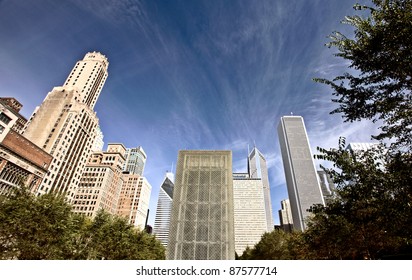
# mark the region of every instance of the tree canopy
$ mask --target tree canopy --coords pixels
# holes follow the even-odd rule
[[[17,189],[8,197],[0,196],[0,259],[47,259],[51,260],[62,259],[115,259],[119,260],[132,259],[152,259],[165,259],[165,249],[155,237],[144,232],[136,229],[121,217],[113,216],[103,211],[99,212],[93,220],[79,214],[73,213],[69,204],[65,202],[64,197],[53,194],[47,194],[36,197],[24,188]]]
[[[323,78],[316,78],[315,81],[329,85],[333,90],[333,94],[336,98],[331,100],[340,106],[330,113],[342,113],[345,121],[355,121],[363,119],[368,119],[374,121],[382,120],[381,132],[373,137],[379,140],[391,139],[394,148],[411,150],[412,144],[412,93],[412,0],[372,0],[374,7],[355,5],[355,9],[369,13],[366,17],[359,15],[347,16],[343,22],[354,27],[354,37],[345,35],[336,31],[330,36],[331,40],[327,45],[338,49],[336,55],[350,61],[350,67],[353,71],[347,72],[331,80]]]
[[[335,97],[332,101],[339,105],[331,114],[341,113],[344,120],[351,122],[364,119],[382,122],[379,135],[372,136],[382,144],[367,151],[354,152],[346,149],[346,139],[340,138],[337,149],[318,148],[317,159],[332,163],[332,168],[323,168],[331,177],[336,187],[335,197],[325,205],[314,205],[311,209],[312,215],[304,232],[287,234],[272,232],[264,235],[259,243],[252,249],[248,249],[240,259],[379,259],[385,258],[412,259],[412,88],[412,0],[372,0],[373,7],[355,5],[356,10],[361,11],[361,15],[347,16],[343,22],[355,28],[354,36],[346,36],[339,32],[331,33],[329,47],[337,48],[336,56],[350,61],[350,69],[345,73],[330,80],[321,77],[314,80],[331,86]],[[384,144],[390,142],[390,147]]]
[[[340,106],[330,113],[342,113],[345,121],[355,121],[365,119],[382,122],[380,133],[372,137],[381,142],[381,147],[357,153],[345,149],[345,138],[340,139],[338,149],[328,149],[318,148],[317,159],[330,161],[334,167],[325,170],[332,178],[337,187],[335,200],[325,206],[316,206],[312,208],[313,215],[308,224],[308,230],[304,233],[305,241],[310,251],[316,251],[317,258],[339,259],[356,258],[383,258],[389,255],[400,255],[406,253],[411,257],[412,245],[412,84],[412,0],[372,0],[373,7],[355,5],[355,9],[360,10],[368,15],[347,16],[343,22],[355,27],[354,37],[350,38],[339,32],[333,32],[329,46],[339,49],[336,55],[350,61],[351,70],[331,80],[325,79],[315,79],[315,81],[330,85],[336,98],[332,100]],[[385,146],[386,142],[391,142],[391,146]]]
[[[308,245],[311,250],[317,250],[317,258],[338,259],[359,259],[363,258],[370,259],[382,258],[386,256],[408,252],[412,249],[412,207],[411,178],[410,171],[412,166],[410,160],[406,160],[405,155],[394,157],[382,146],[365,151],[352,151],[345,149],[345,139],[341,138],[338,149],[328,149],[318,148],[320,154],[316,156],[318,159],[327,160],[333,163],[333,167],[325,170],[329,173],[336,185],[335,199],[325,206],[318,205],[311,208],[313,215],[308,223],[308,230],[304,233]]]

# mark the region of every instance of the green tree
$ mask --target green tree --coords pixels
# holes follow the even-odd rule
[[[84,234],[87,238],[84,238],[85,243],[83,247],[88,249],[84,250],[86,254],[81,255],[81,259],[101,259],[124,260],[128,259],[151,260],[158,260],[165,259],[165,250],[162,244],[154,236],[149,234],[144,231],[137,230],[124,219],[120,217],[111,215],[103,211],[99,211],[97,215],[89,226],[85,227]]]
[[[53,194],[47,194],[36,197],[24,188],[18,188],[8,197],[0,196],[0,259],[113,259],[124,260],[128,259],[153,260],[165,258],[165,249],[155,237],[137,229],[130,225],[122,218],[100,211],[95,219],[91,220],[87,217],[72,212],[69,204],[65,202],[64,197]]]
[[[282,230],[272,230],[274,231],[264,233],[261,238],[261,239],[252,249],[247,247],[243,253],[240,259],[246,260],[280,260],[291,259],[291,255],[289,249],[289,238],[290,234],[285,232]]]
[[[305,243],[315,258],[337,259],[360,258],[381,258],[391,254],[411,253],[412,239],[412,109],[412,0],[372,0],[372,6],[354,5],[355,9],[361,11],[361,15],[349,16],[342,22],[354,27],[354,37],[348,37],[339,32],[331,33],[329,47],[337,48],[337,56],[349,61],[351,70],[331,80],[318,78],[314,80],[329,85],[336,97],[333,101],[339,106],[330,113],[341,113],[344,120],[351,122],[364,119],[382,122],[379,134],[372,137],[382,142],[393,142],[387,151],[383,146],[375,150],[357,154],[346,150],[344,138],[340,140],[338,149],[319,149],[318,159],[329,161],[333,164],[333,168],[325,169],[332,177],[337,187],[337,198],[326,206],[315,206],[311,209],[314,214],[308,224],[308,229],[303,235]]]
[[[241,260],[247,260],[251,259],[252,250],[248,245],[245,250],[244,250],[242,254],[238,259]]]
[[[340,138],[339,148],[329,150],[318,148],[319,154],[316,158],[333,162],[333,168],[325,169],[331,176],[337,187],[336,198],[326,206],[314,206],[311,210],[314,214],[308,222],[308,228],[303,235],[310,251],[315,252],[315,258],[324,259],[378,259],[390,254],[399,254],[411,250],[412,238],[412,211],[411,178],[410,171],[412,166],[410,158],[406,159],[407,155],[398,154],[394,159],[393,154],[387,152],[383,146],[363,152],[353,152],[345,149],[345,138]]]
[[[312,259],[316,257],[310,252],[309,247],[304,239],[303,233],[299,231],[295,231],[290,233],[282,230],[274,230],[274,231],[265,233],[261,238],[261,239],[253,248],[247,247],[239,258],[241,260],[285,260]]]
[[[44,195],[40,197],[35,197],[24,188],[19,188],[7,198],[3,196],[0,201],[0,258],[5,259],[64,259],[72,249],[71,236],[72,226],[73,228],[72,218],[71,207],[65,202],[63,197],[50,194]]]
[[[412,57],[412,0],[372,0],[373,7],[355,5],[354,9],[361,10],[369,16],[347,16],[343,22],[354,27],[354,39],[350,38],[339,32],[335,32],[330,36],[331,40],[328,46],[337,48],[336,56],[349,60],[352,73],[347,72],[331,80],[319,78],[313,80],[332,86],[333,93],[337,98],[331,101],[338,103],[339,107],[330,113],[342,113],[344,120],[350,122],[365,119],[376,121],[382,120],[381,132],[374,137],[379,140],[393,139],[393,147],[397,149],[411,151],[412,145],[412,69],[411,65]]]

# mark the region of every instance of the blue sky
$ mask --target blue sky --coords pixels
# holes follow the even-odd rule
[[[100,0],[51,0],[0,0],[0,96],[13,96],[23,104],[22,114],[28,118],[53,87],[62,85],[75,63],[89,51],[99,51],[109,58],[109,76],[95,108],[99,117],[105,143],[120,142],[129,147],[142,146],[148,156],[145,174],[152,186],[150,223],[153,224],[159,188],[166,171],[176,164],[178,149],[232,149],[234,171],[245,171],[248,145],[257,147],[266,157],[268,163],[274,219],[279,222],[277,211],[280,207],[280,200],[287,198],[287,193],[276,129],[282,115],[303,115],[313,153],[318,145],[325,148],[336,146],[339,136],[346,136],[348,142],[368,142],[377,128],[368,122],[343,123],[340,115],[328,115],[337,106],[331,102],[331,91],[328,87],[312,82],[313,77],[333,77],[345,71],[349,63],[333,56],[334,50],[324,46],[332,31],[339,30],[349,35],[353,33],[349,27],[340,23],[344,16],[354,14],[353,0],[261,0],[257,1],[239,0],[172,1]],[[370,1],[357,1],[363,4]]]

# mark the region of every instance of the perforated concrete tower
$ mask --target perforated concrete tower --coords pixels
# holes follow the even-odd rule
[[[180,151],[178,157],[171,219],[168,246],[168,259],[178,259],[208,260],[235,259],[234,231],[233,189],[232,172],[232,151]]]

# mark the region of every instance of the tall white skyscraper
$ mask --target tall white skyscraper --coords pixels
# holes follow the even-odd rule
[[[158,199],[155,219],[154,223],[153,234],[155,234],[157,239],[161,241],[162,244],[167,247],[169,233],[170,223],[170,218],[172,209],[173,195],[173,187],[174,189],[173,177],[166,175],[164,180],[160,188],[159,193]]]
[[[36,192],[41,194],[53,191],[66,194],[70,202],[79,183],[82,172],[92,151],[92,146],[95,140],[98,119],[93,109],[107,77],[108,60],[105,56],[97,52],[91,52],[86,54],[83,60],[77,62],[63,86],[54,88],[48,94],[43,102],[34,112],[28,122],[23,133],[28,139],[54,157],[47,175]]]
[[[83,60],[77,62],[64,84],[64,88],[74,88],[80,93],[79,98],[79,102],[84,104],[91,109],[93,109],[99,96],[108,75],[107,69],[109,64],[107,58],[99,52],[90,52],[85,55]]]
[[[264,197],[264,204],[266,216],[267,226],[268,233],[274,229],[273,225],[272,204],[271,205],[270,189],[267,166],[266,161],[262,153],[261,153],[255,146],[248,156],[248,169],[249,177],[256,179],[258,178],[262,180],[263,191]]]
[[[324,204],[324,202],[312,156],[304,122],[302,117],[298,116],[286,116],[281,118],[278,128],[278,133],[283,162],[288,192],[292,213],[294,229],[304,231],[306,226],[305,221],[310,214],[307,210],[314,204]]]

